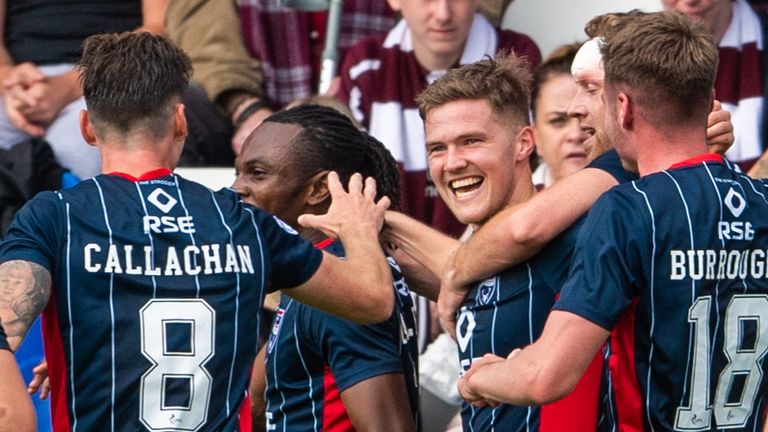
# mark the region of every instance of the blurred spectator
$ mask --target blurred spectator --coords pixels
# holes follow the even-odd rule
[[[764,33],[760,20],[746,0],[707,0],[701,1],[679,0],[662,0],[664,8],[677,10],[701,22],[710,32],[718,45],[719,53],[719,62],[715,86],[716,98],[721,101],[724,109],[730,112],[735,134],[735,143],[725,155],[729,160],[739,163],[744,170],[748,169],[762,153],[764,148],[761,124],[764,106],[762,64]]]
[[[79,0],[65,2],[53,0],[0,0],[0,30],[3,36],[0,48],[0,90],[4,110],[0,111],[0,148],[8,149],[30,137],[45,137],[50,143],[57,161],[80,178],[91,177],[101,171],[98,153],[82,139],[79,129],[79,111],[85,107],[77,74],[70,65],[79,58],[81,42],[88,36],[96,33],[127,31],[137,29],[161,33],[166,0],[93,1]]]
[[[426,158],[424,130],[414,97],[429,84],[444,74],[447,69],[479,60],[498,51],[511,49],[521,56],[525,56],[533,68],[542,60],[538,48],[529,37],[509,30],[499,30],[490,24],[486,18],[476,12],[476,0],[457,0],[449,2],[418,0],[389,0],[390,6],[404,17],[389,33],[365,38],[350,49],[341,68],[341,86],[339,97],[349,105],[357,120],[387,146],[401,166],[402,206],[404,212],[448,234],[458,236],[465,229],[453,216],[437,194],[426,172]]]
[[[540,66],[534,76],[531,94],[531,110],[533,114],[533,127],[536,151],[540,159],[539,164],[533,174],[534,185],[539,189],[547,187],[562,178],[584,167],[587,162],[587,155],[583,143],[587,137],[580,127],[579,118],[568,116],[568,108],[578,89],[571,72],[571,64],[581,45],[579,42],[557,48]]]
[[[201,84],[208,96],[227,114],[235,128],[233,148],[237,154],[248,134],[271,112],[297,99],[309,97],[316,92],[320,66],[320,58],[323,47],[327,12],[304,12],[281,6],[279,0],[243,0],[237,6],[233,0],[187,0],[170,2],[166,16],[166,28],[169,36],[190,55],[194,69],[193,80]],[[385,31],[394,25],[394,14],[384,0],[345,0],[339,39],[339,58],[342,58],[347,49],[362,36]]]

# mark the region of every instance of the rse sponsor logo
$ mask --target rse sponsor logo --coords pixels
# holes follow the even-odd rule
[[[720,240],[754,240],[755,232],[751,223],[738,221],[730,222],[721,221],[718,225],[718,234]]]
[[[196,233],[192,216],[175,217],[171,216],[144,216],[143,221],[143,229],[145,234],[154,233],[174,233],[179,232],[187,234],[191,234]]]

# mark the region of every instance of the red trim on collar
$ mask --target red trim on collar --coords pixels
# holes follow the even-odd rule
[[[723,163],[725,159],[720,155],[711,153],[707,153],[677,163],[670,166],[670,169],[674,169],[697,165],[704,162],[708,162]]]
[[[333,243],[334,239],[328,238],[314,244],[315,249],[324,249]]]
[[[160,168],[146,172],[137,178],[129,174],[124,173],[120,172],[113,172],[106,174],[108,175],[120,177],[133,182],[137,182],[142,181],[151,180],[167,176],[172,174],[172,171],[166,168]]]

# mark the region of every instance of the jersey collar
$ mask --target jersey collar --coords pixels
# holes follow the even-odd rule
[[[724,162],[724,157],[718,154],[706,153],[674,164],[668,169],[674,169],[687,167],[691,166],[698,165],[705,162],[722,163]]]
[[[160,168],[146,172],[137,178],[129,174],[120,172],[112,172],[107,174],[107,175],[120,177],[133,182],[137,182],[142,181],[151,180],[171,175],[172,171],[166,168]]]

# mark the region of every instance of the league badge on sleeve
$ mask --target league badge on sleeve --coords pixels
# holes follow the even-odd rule
[[[282,229],[290,234],[297,235],[298,235],[298,233],[295,229],[279,218],[278,217],[273,215],[273,218]]]
[[[277,336],[278,336],[285,312],[285,309],[279,308],[276,312],[274,321],[273,326],[271,332],[269,336],[268,345],[268,353],[271,353],[277,340]]]

